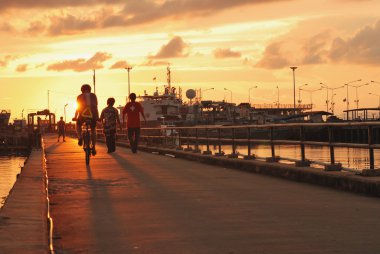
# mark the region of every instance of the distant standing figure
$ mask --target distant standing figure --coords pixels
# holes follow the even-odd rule
[[[124,123],[125,115],[127,115],[127,121],[128,137],[130,144],[131,149],[133,153],[137,153],[139,137],[140,137],[140,113],[146,123],[146,117],[145,119],[144,111],[142,105],[138,102],[134,101],[136,100],[136,94],[132,92],[129,96],[130,102],[128,102],[125,106],[123,110],[123,121]]]
[[[57,123],[58,129],[58,142],[60,141],[60,137],[63,136],[63,142],[65,142],[65,122],[63,121],[63,117],[60,117],[60,121]]]
[[[115,98],[108,98],[107,103],[107,107],[103,109],[101,113],[100,120],[102,122],[103,126],[103,130],[105,137],[108,150],[107,152],[110,153],[115,152],[116,148],[115,144],[116,138],[116,123],[118,123],[120,130],[122,129],[119,117],[118,110],[114,107],[113,106],[115,102]]]

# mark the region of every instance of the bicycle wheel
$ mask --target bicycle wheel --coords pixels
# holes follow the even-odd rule
[[[87,132],[85,135],[84,140],[84,144],[85,156],[86,164],[89,165],[90,161],[91,152],[90,141],[90,134]]]

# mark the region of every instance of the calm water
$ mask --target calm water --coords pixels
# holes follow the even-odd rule
[[[369,157],[368,150],[357,148],[335,148],[335,163],[342,163],[342,167],[353,169],[360,170],[369,168]],[[330,163],[330,151],[328,147],[314,146],[305,146],[306,159],[326,163]],[[275,152],[276,156],[301,160],[301,154],[300,147],[295,145],[275,145]],[[251,148],[251,153],[259,157],[271,157],[271,151],[270,146],[259,145]],[[374,149],[375,164],[375,168],[380,168],[380,149]],[[237,146],[236,151],[241,155],[248,155],[247,146]],[[226,154],[232,153],[232,149],[231,145],[222,145],[222,151]],[[218,146],[210,145],[210,149],[213,153],[218,152]],[[204,151],[208,148],[204,145],[200,145],[198,149]]]
[[[24,165],[24,161],[26,160],[26,156],[6,156],[0,155],[0,209],[3,205],[5,200],[13,186],[16,180],[16,177],[19,172],[20,174],[20,167]]]

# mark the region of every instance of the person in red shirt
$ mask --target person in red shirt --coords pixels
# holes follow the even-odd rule
[[[140,114],[141,114],[145,122],[146,120],[143,108],[141,104],[138,102],[136,102],[136,94],[132,92],[129,96],[130,102],[128,102],[125,106],[123,110],[123,126],[124,124],[125,115],[127,115],[127,121],[128,137],[130,144],[131,149],[133,153],[137,153],[138,143],[140,135]]]

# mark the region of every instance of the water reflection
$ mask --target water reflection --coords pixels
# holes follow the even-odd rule
[[[369,153],[367,149],[355,148],[349,148],[335,147],[335,163],[342,163],[343,167],[360,170],[369,168]],[[330,151],[328,147],[314,146],[305,146],[305,154],[307,159],[325,163],[330,163]],[[301,153],[300,146],[296,145],[275,145],[275,155],[285,158],[290,158],[300,160],[301,158]],[[255,146],[251,146],[251,154],[254,154],[259,157],[271,157],[271,149],[269,145],[257,145]],[[380,168],[380,149],[374,149],[375,164],[375,168]],[[248,146],[236,146],[236,152],[243,156],[248,154]],[[232,154],[232,145],[222,145],[222,151],[226,154]],[[210,145],[209,148],[213,153],[218,152],[219,146]],[[207,151],[207,145],[199,145],[199,149],[202,151]],[[189,146],[193,148],[195,146]]]
[[[0,159],[0,209],[3,205],[5,200],[14,184],[16,180],[17,174],[19,174],[21,169],[20,167],[24,165],[24,162],[26,158],[25,156],[2,156],[1,154]]]

